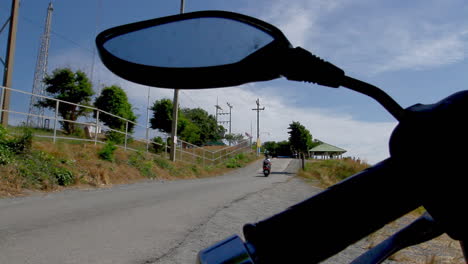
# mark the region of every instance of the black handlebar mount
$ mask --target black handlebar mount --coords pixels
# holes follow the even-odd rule
[[[465,211],[468,198],[468,193],[466,189],[468,185],[467,169],[468,159],[466,155],[468,148],[468,130],[465,121],[468,114],[468,91],[460,91],[432,105],[417,104],[406,109],[405,117],[394,130],[390,142],[390,151],[392,159],[402,168],[409,172],[413,179],[409,181],[414,183],[413,189],[421,197],[423,205],[449,236],[457,240],[468,240],[468,216]]]

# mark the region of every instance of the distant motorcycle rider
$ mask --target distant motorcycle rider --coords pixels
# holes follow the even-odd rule
[[[271,161],[268,155],[269,154],[265,154],[265,158],[263,162],[263,166],[265,167],[269,167],[267,168],[271,169]]]

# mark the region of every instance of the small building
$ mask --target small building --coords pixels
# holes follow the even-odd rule
[[[85,134],[87,138],[94,138],[96,134],[96,130],[98,135],[102,134],[101,125],[99,124],[96,128],[96,123],[86,123],[85,127],[84,128]]]
[[[323,142],[321,142],[321,144],[309,150],[309,157],[317,159],[333,159],[342,158],[342,154],[343,154],[347,151],[343,149]]]

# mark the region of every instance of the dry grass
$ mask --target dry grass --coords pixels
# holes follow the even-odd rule
[[[301,170],[298,175],[309,180],[318,181],[320,187],[325,188],[337,183],[342,180],[359,172],[369,167],[370,165],[366,163],[359,160],[347,159],[340,160],[311,160],[307,161],[305,170]]]
[[[22,192],[22,180],[17,177],[16,176],[15,169],[12,165],[9,165],[5,166],[0,166],[0,197],[19,196]]]

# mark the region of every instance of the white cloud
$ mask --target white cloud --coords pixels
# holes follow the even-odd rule
[[[324,1],[319,0],[311,1],[296,1],[278,0],[276,1],[269,1],[264,10],[258,15],[263,19],[277,26],[286,36],[294,46],[306,46],[308,42],[310,42],[312,38],[319,34],[321,30],[318,23],[319,18],[330,12],[341,5],[342,0]]]
[[[325,58],[349,71],[372,74],[401,70],[422,70],[434,68],[459,62],[467,58],[468,36],[468,26],[463,11],[466,7],[466,3],[462,1],[428,1],[412,2],[402,5],[397,3],[387,4],[382,1],[357,0],[353,1],[340,0],[328,1],[313,0],[309,1],[297,1],[273,0],[264,4],[265,8],[257,14],[261,18],[279,27],[294,46],[301,46],[320,56]]]
[[[381,72],[404,69],[413,69],[420,70],[455,63],[463,60],[467,55],[468,35],[468,31],[464,29],[446,34],[439,34],[437,36],[419,37],[423,39],[418,40],[414,39],[418,36],[412,36],[408,39],[404,41],[403,45],[397,49],[389,52],[394,53],[387,62],[375,68],[375,72]]]

